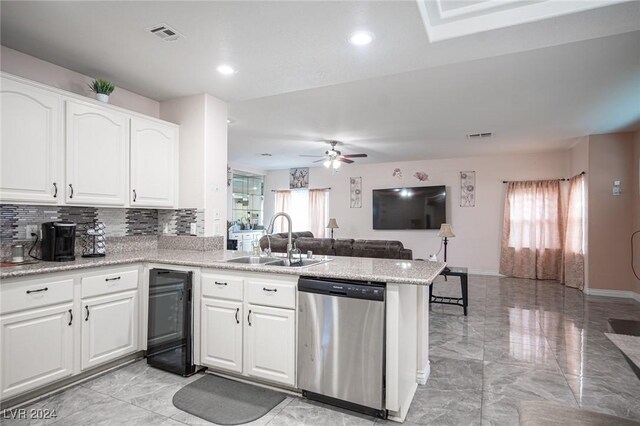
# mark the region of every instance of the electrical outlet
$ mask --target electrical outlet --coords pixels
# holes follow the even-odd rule
[[[195,223],[191,223],[190,226],[190,234],[193,235],[197,235],[197,224]]]
[[[163,228],[163,234],[168,234],[169,232],[169,230],[168,223],[164,223]]]
[[[28,239],[33,239],[36,237],[32,237],[32,234],[39,235],[40,230],[40,226],[36,224],[28,224],[25,231],[27,240]]]

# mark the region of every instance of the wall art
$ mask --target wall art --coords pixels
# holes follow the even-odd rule
[[[460,173],[460,183],[461,187],[460,196],[460,207],[475,207],[476,189],[476,178],[475,171],[464,171]]]
[[[424,172],[416,172],[413,176],[417,178],[420,182],[428,181],[429,179],[429,175]]]
[[[291,168],[289,174],[289,189],[301,189],[309,187],[309,168]]]
[[[350,208],[362,208],[362,177],[350,177]]]
[[[401,178],[403,177],[402,172],[400,168],[395,168],[392,174],[392,176],[397,178]]]

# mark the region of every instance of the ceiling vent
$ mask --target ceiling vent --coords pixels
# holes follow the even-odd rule
[[[493,134],[491,133],[493,132],[487,132],[483,133],[466,134],[467,139],[482,139],[491,138]]]
[[[165,41],[170,42],[176,41],[180,38],[184,37],[184,36],[166,24],[162,23],[163,24],[156,25],[147,29],[150,33],[156,36]]]

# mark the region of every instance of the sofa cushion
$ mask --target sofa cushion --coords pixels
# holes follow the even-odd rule
[[[335,255],[340,256],[353,257],[353,245],[354,239],[335,239],[333,244],[334,252],[335,250]]]
[[[295,239],[295,243],[296,247],[304,254],[308,251],[312,251],[313,254],[322,255],[336,255],[333,245],[334,240],[329,238],[318,238],[300,237]]]
[[[401,259],[400,251],[404,248],[401,242],[397,241],[383,240],[355,240],[353,244],[353,252],[352,256],[357,257],[384,258]]]

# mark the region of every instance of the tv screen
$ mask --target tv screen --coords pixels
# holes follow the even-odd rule
[[[428,187],[394,188],[373,190],[373,229],[384,230],[419,229],[439,229],[441,224],[446,222],[446,186],[429,186]]]

